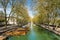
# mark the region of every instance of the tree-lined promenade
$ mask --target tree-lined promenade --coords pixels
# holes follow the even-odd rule
[[[16,34],[16,33],[19,33],[20,34],[24,30],[24,32],[22,34],[28,29],[28,30],[30,30],[30,27],[29,26],[28,27],[24,25],[27,25],[28,24],[28,25],[31,25],[32,23],[40,27],[43,27],[43,29],[47,29],[47,30],[51,31],[57,34],[60,35],[60,0],[57,0],[55,1],[55,0],[30,0],[30,2],[29,3],[27,2],[28,0],[0,0],[0,5],[1,7],[0,8],[2,9],[0,10],[0,36],[3,35],[4,33],[9,33],[10,32],[12,34],[12,33],[14,34],[15,33]],[[29,12],[33,14],[33,17],[32,18],[30,17]],[[18,31],[15,30],[19,29]],[[20,32],[19,30],[21,30]],[[32,2],[30,3],[30,2]],[[30,7],[30,6],[32,6]],[[31,11],[33,11],[31,12]],[[17,32],[15,33],[15,32]],[[27,5],[28,4],[28,5]],[[30,6],[29,5],[30,5]],[[32,15],[31,15],[32,16]],[[17,29],[16,29],[17,28]],[[11,31],[12,30],[12,31]],[[14,30],[14,31],[13,30]],[[11,31],[11,32],[10,31]],[[12,32],[13,31],[13,32]],[[14,32],[14,33],[13,33]]]
[[[9,21],[13,21],[13,22],[16,22],[16,24],[18,24],[19,25],[20,24],[20,25],[23,25],[26,24],[29,22],[28,20],[29,19],[28,12],[27,12],[27,8],[26,7],[24,7],[25,0],[24,1],[22,1],[22,3],[18,0],[15,1],[15,0],[0,0],[0,3],[2,8],[1,9],[3,9],[3,11],[2,10],[0,14],[1,14],[1,16],[3,16],[0,20],[3,20],[1,22],[4,22],[5,23],[5,25],[7,27],[7,24],[9,24]],[[10,13],[7,13],[8,8],[10,10]],[[1,19],[4,18],[4,19]],[[10,7],[9,6],[10,6]],[[4,16],[3,16],[4,15]],[[15,24],[15,23],[14,24]]]
[[[59,2],[60,4],[59,0],[54,1],[56,0],[38,0],[36,6],[34,6],[33,10],[36,11],[37,11],[37,12],[34,18],[33,19],[34,24],[41,25],[42,24],[46,30],[48,27],[48,31],[50,29],[51,31],[51,27],[53,32],[53,30],[59,33],[56,33],[60,35],[60,10],[59,12],[60,8],[59,4],[60,6]]]
[[[5,33],[12,30],[12,32],[14,28],[15,29],[14,33],[16,30],[16,28],[22,28],[21,31],[24,29],[24,30],[28,30],[24,28],[21,27],[25,25],[26,25],[31,21],[29,20],[30,18],[28,14],[27,8],[25,6],[26,0],[21,1],[17,0],[0,0],[0,5],[2,10],[0,12],[0,35],[3,35],[0,37],[4,39],[4,35],[3,37],[4,33]],[[10,12],[7,11],[8,9],[9,11]],[[17,32],[18,32],[18,31],[17,30]],[[8,32],[8,34],[9,34],[9,33]],[[22,34],[23,34],[23,33],[22,32]],[[6,34],[5,35],[6,37]],[[14,35],[14,34],[13,33],[13,35]]]

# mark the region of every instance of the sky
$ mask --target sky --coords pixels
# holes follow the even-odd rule
[[[33,18],[33,12],[31,8],[31,0],[27,0],[26,2],[27,10],[28,8],[28,13],[31,18]],[[9,14],[11,10],[10,11],[10,6],[8,6],[6,11],[8,16],[8,14]],[[4,8],[0,7],[0,11],[3,11],[3,9]],[[1,5],[0,4],[0,6],[1,6]]]
[[[26,5],[27,3],[28,13],[31,18],[33,18],[33,12],[31,8],[31,0],[27,0]]]

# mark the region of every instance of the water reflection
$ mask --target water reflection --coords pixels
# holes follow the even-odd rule
[[[33,26],[33,23],[32,22],[30,28],[31,28],[29,32],[24,36],[20,35],[21,36],[13,36],[8,39],[9,40],[60,40],[59,36],[57,36],[57,35],[46,30],[42,28],[37,26]]]

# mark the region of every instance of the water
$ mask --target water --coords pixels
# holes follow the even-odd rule
[[[10,38],[6,40],[60,40],[59,36],[60,38],[60,36],[57,35],[44,29],[40,27],[36,26],[32,26],[31,24],[31,26],[30,29],[31,27],[30,31],[28,31],[26,35],[22,36],[23,35],[18,36],[14,36],[8,37]]]

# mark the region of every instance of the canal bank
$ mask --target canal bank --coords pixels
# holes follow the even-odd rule
[[[48,25],[44,24],[36,24],[37,26],[41,26],[42,28],[52,32],[60,36],[60,26],[59,28],[55,28],[55,26]]]
[[[42,28],[38,26],[31,26],[30,32],[29,30],[26,35],[15,36],[11,36],[6,40],[60,40],[60,36],[57,35],[49,31]]]
[[[39,25],[42,27],[45,29],[46,29],[58,35],[60,35],[60,28],[56,29],[52,29],[55,27],[44,25]],[[59,29],[59,30],[58,31],[58,29]]]
[[[26,31],[29,31],[29,27],[28,29],[29,24],[25,25],[24,24],[24,28],[23,26],[21,27],[16,26],[12,27],[4,28],[0,29],[0,34],[1,32],[0,36],[0,40],[8,40],[6,39],[10,36],[13,36],[24,35],[28,32]]]

